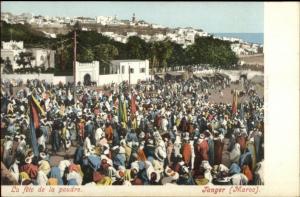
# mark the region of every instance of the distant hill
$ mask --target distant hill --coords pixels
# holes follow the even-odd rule
[[[46,43],[46,45],[50,44],[53,39],[45,37],[45,35],[43,32],[32,29],[30,25],[14,24],[9,24],[3,21],[1,21],[1,41],[8,41],[12,40],[19,41],[24,41],[24,46],[25,48],[29,48],[33,46],[38,47],[44,47]]]
[[[151,26],[147,27],[138,26],[122,25],[111,25],[91,24],[79,24],[80,29],[81,28],[83,27],[93,31],[99,32],[113,32],[120,35],[126,35],[128,31],[129,32],[137,32],[137,33],[142,35],[143,34],[151,35],[158,34],[164,34],[164,35],[169,32],[173,32],[174,30],[175,29],[165,28],[152,28]],[[63,27],[57,28],[49,25],[45,25],[41,27],[37,25],[32,25],[32,28],[38,31],[44,31],[48,33],[62,34],[66,34],[72,30],[73,26],[67,25]]]

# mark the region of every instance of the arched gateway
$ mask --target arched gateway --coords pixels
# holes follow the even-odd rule
[[[91,75],[89,74],[85,74],[84,77],[83,81],[84,85],[88,86],[91,85]]]

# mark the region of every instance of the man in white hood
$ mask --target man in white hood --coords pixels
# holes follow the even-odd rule
[[[99,143],[102,137],[105,137],[105,134],[102,128],[100,126],[97,130],[96,128],[95,136],[96,146],[101,144],[99,144]]]
[[[10,166],[9,171],[11,174],[16,180],[17,181],[19,181],[19,166],[18,166],[20,162],[16,159],[14,163]]]
[[[21,154],[25,155],[27,147],[26,146],[26,136],[22,134],[21,136],[20,134],[20,141],[17,148],[17,152],[21,153]]]

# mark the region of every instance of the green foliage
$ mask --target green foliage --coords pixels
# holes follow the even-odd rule
[[[148,58],[149,50],[149,44],[147,44],[144,40],[139,37],[135,36],[132,36],[128,38],[128,42],[126,43],[127,53],[128,53],[127,56],[128,59],[146,59]]]
[[[99,61],[101,65],[100,68],[99,72],[102,73],[104,73],[109,70],[110,62],[112,60],[116,57],[118,56],[118,50],[114,45],[110,44],[100,44],[93,47],[93,51],[95,55],[95,60]]]
[[[11,38],[16,41],[24,41],[24,46],[25,48],[29,48],[33,46],[38,47],[40,47],[51,46],[54,40],[55,43],[55,39],[45,37],[44,33],[39,31],[33,30],[30,26],[29,24],[21,25],[23,24],[9,24],[3,21],[1,21],[1,41],[9,41],[12,39]]]
[[[79,51],[77,61],[82,62],[92,62],[94,59],[94,54],[92,50],[93,49],[85,48],[80,50]]]
[[[182,46],[176,43],[172,42],[170,42],[172,49],[172,54],[170,58],[168,60],[168,65],[172,66],[176,66],[185,65],[186,63],[185,51],[182,47]]]
[[[109,62],[113,59],[149,59],[150,63],[150,68],[154,68],[162,70],[168,67],[183,65],[202,64],[208,64],[214,67],[229,69],[232,65],[237,64],[238,59],[230,47],[230,42],[214,39],[211,37],[196,37],[194,44],[190,45],[185,49],[180,45],[169,40],[148,43],[136,36],[129,37],[126,44],[115,41],[94,31],[80,31],[80,24],[72,29],[76,29],[77,35],[77,61],[84,62],[89,62],[96,60],[100,62],[100,73],[105,69],[107,71],[110,65]],[[1,41],[9,41],[11,36],[10,31],[12,31],[13,39],[17,41],[24,41],[25,47],[46,47],[56,51],[55,60],[55,74],[68,73],[72,74],[73,66],[74,31],[72,31],[65,35],[57,35],[57,38],[46,38],[42,32],[35,31],[28,25],[13,25],[2,22],[1,37]],[[23,59],[17,64],[21,65],[27,58]]]
[[[186,52],[188,58],[189,56],[188,63],[191,64],[209,64],[214,67],[227,69],[231,67],[233,65],[237,63],[238,59],[234,52],[231,50],[230,46],[230,42],[223,41],[218,39],[215,39],[211,37],[197,37],[195,38],[195,42],[194,44],[187,47]]]
[[[4,60],[1,56],[1,67],[3,64],[4,68],[3,69],[3,73],[8,74],[12,73],[13,71],[12,64],[9,58],[8,57]]]
[[[34,58],[32,52],[21,52],[19,55],[19,59],[16,60],[16,62],[18,65],[19,66],[23,66],[24,69],[28,64],[32,69],[32,66],[31,61],[35,59]]]

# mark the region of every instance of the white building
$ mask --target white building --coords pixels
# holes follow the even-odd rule
[[[24,49],[24,45],[23,41],[18,41],[20,42],[14,41],[10,40],[12,41],[6,42],[2,41],[2,48],[6,50],[17,50]]]
[[[145,35],[141,34],[143,35],[139,35],[139,37],[147,42],[149,42],[151,40],[151,36],[149,35]]]
[[[128,37],[126,36],[116,34],[112,36],[112,37],[115,41],[123,43],[127,43],[128,39]]]
[[[133,36],[137,36],[139,34],[136,32],[127,32],[127,35],[128,37]]]
[[[245,55],[246,53],[244,49],[242,48],[241,47],[239,43],[237,43],[229,45],[231,46],[231,50],[237,55]]]
[[[46,69],[50,68],[54,68],[55,64],[55,52],[54,50],[38,48],[33,48],[26,50],[30,52],[31,52],[34,58],[34,59],[31,63],[33,67],[45,67]]]
[[[110,16],[106,17],[108,16],[97,16],[96,18],[96,22],[101,24],[102,25],[106,25],[111,23],[113,19],[114,18]]]
[[[23,41],[18,42],[14,41],[4,42],[3,40],[2,42],[1,57],[4,61],[5,60],[9,59],[12,65],[13,70],[19,68],[18,64],[16,62],[19,56],[19,53],[24,52],[25,52],[25,50],[23,44],[24,44]]]
[[[149,27],[149,24],[144,22],[139,22],[135,25],[142,27]]]
[[[98,61],[94,61],[90,63],[82,63],[76,62],[76,83],[80,82],[84,83],[87,81],[95,82],[99,85],[103,85],[113,83],[120,83],[123,81],[130,81],[130,84],[136,84],[140,80],[146,80],[150,78],[149,71],[149,60],[112,60],[110,67],[109,74],[101,75],[99,74],[100,66],[101,66]]]
[[[10,60],[10,61],[12,65],[12,69],[14,70],[20,67],[18,65],[16,62],[17,58],[18,59],[20,51],[21,52],[26,50],[22,49],[24,50],[13,50],[5,49],[1,49],[1,58],[4,60]]]
[[[189,32],[187,33],[186,34],[185,39],[191,42],[192,43],[194,43],[195,38],[195,34],[193,32]]]
[[[185,38],[183,37],[177,37],[177,43],[179,44],[183,44],[181,45],[185,44]]]
[[[147,80],[149,77],[149,61],[147,60],[113,60],[111,61],[110,74],[116,75],[119,80],[124,81],[122,80],[128,81],[132,84],[136,84],[139,80]]]
[[[155,29],[162,28],[166,28],[164,26],[156,24],[152,24],[151,27]]]
[[[208,37],[208,33],[206,32],[201,32],[197,31],[196,34],[197,35],[201,37]]]
[[[2,42],[1,57],[4,60],[8,59],[7,58],[11,61],[13,69],[14,70],[21,67],[17,64],[17,60],[19,59],[19,54],[22,52],[31,52],[34,59],[34,60],[30,61],[33,67],[39,66],[37,67],[54,68],[55,60],[55,50],[37,48],[25,49],[24,48],[23,43],[22,41],[18,42],[14,41],[9,41],[11,42]]]
[[[101,34],[105,36],[112,37],[114,34],[114,32],[101,32]]]
[[[165,35],[161,34],[154,34],[152,37],[153,41],[161,41],[165,39],[167,37]]]

